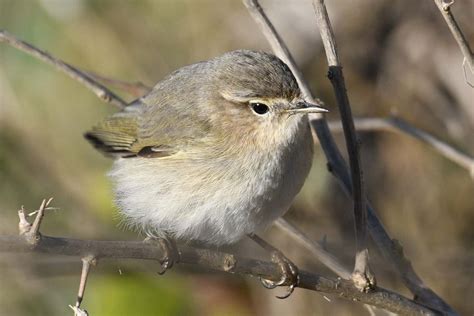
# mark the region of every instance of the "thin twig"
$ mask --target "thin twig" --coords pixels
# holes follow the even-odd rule
[[[276,226],[284,231],[289,235],[297,242],[298,242],[304,247],[308,250],[323,264],[335,273],[340,277],[347,280],[351,279],[351,271],[344,266],[339,260],[321,246],[320,243],[313,241],[294,225],[289,222],[281,217],[274,222],[275,226]],[[370,315],[375,315],[374,307],[366,304],[363,305],[367,310]]]
[[[29,232],[27,233],[37,236],[39,233],[40,226],[44,216],[44,212],[51,202],[52,202],[53,198],[49,198],[48,200],[44,199],[41,204],[39,209],[38,210],[34,221]]]
[[[412,137],[428,145],[446,158],[466,169],[474,180],[474,157],[471,156],[455,148],[451,145],[439,139],[427,132],[413,126],[400,118],[392,117],[387,118],[355,118],[355,124],[357,131],[361,132],[368,131],[388,131],[395,132]],[[342,131],[341,122],[329,122],[330,131],[338,132]]]
[[[313,97],[308,85],[307,85],[301,72],[297,66],[295,61],[284,42],[267,16],[258,2],[254,0],[243,0],[244,5],[246,6],[249,12],[257,24],[261,27],[262,31],[273,50],[274,54],[284,61],[288,65],[296,79],[305,99],[310,103],[316,104],[320,104],[321,102]],[[313,114],[314,119],[323,118],[323,114]]]
[[[447,2],[443,0],[433,0],[435,3],[446,22],[450,30],[462,53],[469,66],[471,73],[474,73],[474,56],[470,47],[466,39],[453,15],[450,8],[454,4],[454,0]]]
[[[290,235],[305,248],[314,254],[317,259],[323,264],[335,273],[340,277],[347,280],[351,279],[351,272],[335,257],[330,253],[323,248],[320,244],[312,240],[305,235],[296,227],[283,218],[280,218],[275,221],[275,225]]]
[[[315,11],[316,19],[325,49],[329,67],[329,71],[328,75],[332,84],[341,116],[349,159],[352,183],[352,191],[354,206],[355,229],[356,235],[356,258],[353,274],[353,278],[357,286],[363,290],[369,290],[375,280],[370,274],[368,260],[367,236],[368,234],[366,201],[362,170],[360,160],[359,145],[354,125],[349,99],[346,90],[341,64],[338,57],[335,40],[325,5],[323,0],[314,0],[313,4]]]
[[[127,103],[118,96],[77,68],[59,59],[52,56],[46,52],[35,47],[26,42],[23,41],[10,34],[4,30],[0,30],[0,42],[4,42],[15,48],[16,48],[55,67],[57,70],[61,71],[85,86],[94,93],[102,100],[119,108],[123,108],[127,106]]]
[[[26,253],[31,252],[80,257],[93,256],[99,260],[108,259],[128,259],[158,260],[163,257],[162,249],[147,243],[131,241],[108,241],[86,240],[52,237],[43,235],[40,241],[33,247],[25,241],[23,236],[0,236],[0,252]],[[359,302],[382,308],[395,313],[407,315],[437,315],[433,311],[398,294],[381,288],[376,288],[373,292],[363,293],[356,289],[350,281],[328,278],[304,271],[300,271],[300,280],[299,287],[310,290],[328,294],[341,298]],[[181,255],[179,264],[190,264],[216,271],[248,275],[255,277],[261,277],[271,280],[280,280],[281,273],[278,265],[274,263],[239,257],[232,254],[205,249],[186,246],[180,246],[179,251]]]
[[[121,80],[113,79],[88,71],[82,71],[89,77],[96,81],[104,83],[110,86],[125,92],[135,97],[140,97],[152,90],[152,87],[146,85],[140,81],[136,82],[130,82]]]
[[[408,262],[404,257],[400,257],[401,248],[391,239],[378,218],[375,211],[369,203],[367,203],[368,218],[369,230],[373,239],[384,256],[393,266],[411,292],[419,298],[419,301],[429,305],[447,314],[456,315],[455,311],[428,287],[421,280],[411,266],[403,263]],[[329,128],[327,122],[321,115],[310,122],[315,131],[328,162],[328,168],[338,181],[341,187],[346,194],[351,195],[351,182],[349,172],[346,163],[337,147]],[[291,57],[285,44],[278,35],[263,11],[260,7],[255,5],[255,1],[247,0],[243,0],[246,6],[258,25],[262,26],[262,32],[270,43],[276,43],[276,45],[272,45],[275,54],[287,63],[294,73],[300,87],[304,92],[304,87],[310,93],[308,86],[303,77],[297,75],[294,66],[289,61]]]
[[[83,300],[86,286],[91,266],[96,264],[96,260],[94,256],[89,255],[82,258],[82,269],[81,274],[80,283],[78,291],[78,294],[75,306],[79,309]]]
[[[375,210],[369,202],[367,202],[368,218],[369,229],[372,238],[385,259],[389,262],[401,278],[405,285],[413,294],[418,302],[420,302],[447,315],[458,315],[444,300],[428,287],[417,274],[413,268],[410,261],[404,255],[403,248],[397,240],[391,238],[380,221]],[[310,122],[317,134],[322,147],[328,157],[328,168],[340,185],[343,191],[347,196],[351,196],[350,176],[346,165],[335,144],[327,124],[326,120],[314,120]]]
[[[49,198],[48,200],[44,199],[43,200],[37,212],[34,221],[30,225],[25,216],[23,206],[18,213],[19,217],[19,231],[20,235],[24,236],[28,243],[33,246],[39,242],[41,238],[41,235],[39,231],[44,216],[44,212],[51,202],[52,202],[53,198]]]

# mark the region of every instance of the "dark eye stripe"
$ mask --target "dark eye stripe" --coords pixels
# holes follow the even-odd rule
[[[269,110],[269,108],[266,104],[262,103],[254,102],[256,103],[251,103],[250,105],[253,111],[257,114],[262,115],[266,114]]]

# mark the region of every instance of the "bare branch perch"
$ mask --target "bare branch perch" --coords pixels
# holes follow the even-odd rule
[[[15,48],[16,48],[55,67],[57,70],[61,71],[82,84],[97,95],[102,100],[119,108],[124,108],[127,104],[126,102],[102,85],[77,68],[59,59],[52,56],[46,52],[18,39],[4,30],[0,30],[0,42],[4,42]]]
[[[470,47],[465,37],[455,19],[451,11],[450,7],[454,4],[454,0],[447,2],[443,0],[434,0],[435,3],[446,22],[463,55],[469,66],[471,73],[474,73],[474,56]]]
[[[110,241],[82,240],[44,236],[33,248],[22,236],[0,236],[0,252],[31,252],[80,257],[92,256],[98,259],[120,259],[127,258],[131,259],[158,260],[164,255],[161,248],[143,242],[133,241]],[[351,282],[339,279],[333,279],[324,277],[304,271],[300,271],[300,282],[299,287],[336,296],[342,298],[375,306],[386,309],[392,312],[407,315],[436,315],[436,313],[400,295],[384,289],[378,288],[369,293],[363,293],[357,290]],[[274,263],[238,257],[232,254],[219,252],[207,249],[179,246],[180,258],[179,263],[198,265],[206,269],[231,273],[249,275],[255,277],[262,277],[272,280],[278,280],[281,275],[278,265]]]

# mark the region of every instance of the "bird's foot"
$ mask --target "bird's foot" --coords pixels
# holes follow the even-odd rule
[[[277,263],[281,271],[281,276],[280,280],[276,281],[269,280],[260,278],[262,285],[266,288],[271,289],[287,284],[288,286],[287,293],[282,296],[275,296],[280,299],[285,299],[289,297],[293,293],[294,289],[298,286],[299,282],[299,275],[297,266],[286,257],[278,250],[273,250],[271,254],[272,262]]]
[[[179,262],[179,252],[177,248],[176,243],[171,238],[152,236],[148,235],[143,242],[157,244],[161,247],[163,254],[162,258],[158,260],[160,261],[161,269],[157,274],[162,275],[176,263]]]

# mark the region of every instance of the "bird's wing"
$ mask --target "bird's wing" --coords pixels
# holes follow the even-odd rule
[[[206,69],[205,63],[197,63],[179,69],[160,82],[145,96],[134,102],[123,111],[115,114],[101,122],[89,132],[84,135],[95,147],[106,154],[118,157],[166,157],[200,142],[210,134],[211,126],[208,113],[203,112],[198,103],[200,93],[204,87],[209,86],[202,80],[196,80],[192,78],[207,78],[203,73]],[[195,77],[188,76],[191,72]]]
[[[150,157],[163,157],[172,154],[172,149],[162,144],[154,143],[147,144],[140,140],[138,136],[138,128],[139,126],[138,117],[132,113],[124,112],[120,112],[105,119],[85,134],[85,138],[91,142],[98,150],[109,156],[116,157],[133,157],[137,156]]]
[[[172,155],[181,150],[185,150],[189,146],[203,138],[210,130],[209,122],[204,118],[200,116],[189,106],[179,106],[159,105],[151,106],[143,102],[132,106],[136,109],[129,109],[115,114],[105,119],[85,134],[85,138],[91,142],[97,149],[108,156],[129,158],[133,157],[160,158]]]

